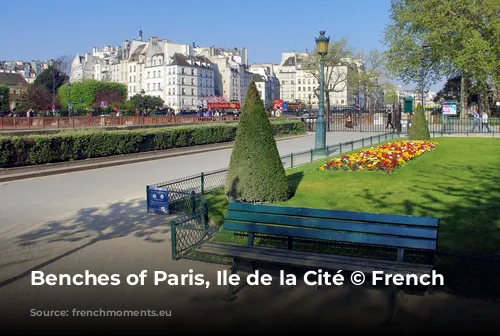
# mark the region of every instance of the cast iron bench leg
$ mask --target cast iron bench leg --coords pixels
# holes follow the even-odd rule
[[[255,275],[256,269],[257,271],[256,263],[254,260],[251,264],[252,266],[252,271]]]
[[[234,293],[234,285],[230,284],[229,283],[228,292],[228,293],[222,297],[222,300],[227,301],[234,301],[237,297]],[[237,272],[239,264],[239,259],[235,258],[234,258],[232,263],[231,274],[237,274]]]
[[[385,323],[388,324],[391,322],[393,317],[396,304],[397,296],[398,296],[399,288],[395,285],[390,285],[388,289],[388,306],[387,315]]]

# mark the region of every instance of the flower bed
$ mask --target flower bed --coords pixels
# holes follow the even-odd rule
[[[345,171],[349,170],[356,171],[383,171],[388,172],[392,171],[406,162],[427,152],[432,150],[437,144],[436,142],[422,141],[395,141],[397,142],[388,143],[352,154],[346,155],[332,160],[326,163],[319,168],[321,170],[341,170]]]

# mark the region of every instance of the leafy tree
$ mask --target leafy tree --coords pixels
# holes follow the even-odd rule
[[[347,84],[347,74],[340,70],[339,65],[347,65],[348,67],[352,67],[352,65],[347,63],[347,59],[351,57],[353,53],[348,46],[347,40],[343,39],[337,41],[330,41],[328,53],[325,58],[325,110],[327,116],[330,109],[330,93],[335,92],[343,92]],[[318,83],[318,87],[314,91],[315,96],[319,99],[320,67],[320,56],[315,49],[306,58],[302,60],[302,69],[312,75]]]
[[[0,112],[5,112],[10,111],[9,100],[10,95],[9,94],[9,89],[6,85],[2,84],[0,84],[0,97],[1,95],[0,104]]]
[[[40,86],[49,92],[56,92],[66,81],[67,83],[68,78],[65,74],[53,66],[50,66],[46,69],[35,79],[34,84]]]
[[[462,111],[467,111],[467,85],[473,82],[476,89],[484,93],[489,77],[498,78],[500,63],[500,21],[498,0],[391,0],[390,22],[386,29],[385,36],[385,41],[388,46],[389,69],[406,83],[413,82],[419,82],[420,88],[435,82],[443,76],[449,76],[458,71],[462,73],[461,82],[461,107]],[[431,49],[424,50],[420,47],[424,41]],[[426,82],[421,82],[422,68],[425,69],[424,76]],[[462,117],[467,117],[467,113],[461,113]]]
[[[107,102],[110,103],[121,102],[126,100],[127,92],[126,86],[120,83],[106,82],[102,82],[95,80],[87,80],[79,82],[71,83],[70,88],[67,83],[61,86],[57,93],[59,102],[63,106],[65,106],[69,100],[69,95],[71,95],[71,102],[75,110],[81,111],[95,107],[98,96],[112,98]],[[98,102],[100,107],[101,98]]]
[[[412,122],[409,132],[409,140],[430,140],[430,134],[427,122],[426,122],[424,110],[421,104],[418,104]]]
[[[126,100],[127,98],[127,86],[121,83],[111,82],[100,82],[99,81],[100,85],[98,89],[98,92],[108,92],[112,91],[116,93],[121,96],[122,100]]]
[[[384,96],[384,104],[387,105],[393,105],[398,103],[398,95],[396,91],[396,88],[392,85],[387,84],[387,85]]]
[[[51,109],[52,103],[52,95],[46,90],[41,86],[37,85],[31,85],[26,89],[22,91],[20,98],[20,102],[21,102],[18,106],[17,111],[23,112],[27,110],[31,109],[35,111],[47,111]]]
[[[347,82],[350,87],[358,88],[358,102],[361,89],[366,95],[365,103],[367,104],[366,108],[370,110],[376,106],[383,104],[383,100],[379,99],[385,89],[392,85],[383,81],[387,76],[385,73],[385,65],[386,61],[385,54],[380,52],[376,49],[372,49],[368,54],[360,53],[353,58],[354,68],[355,71],[349,71],[347,77]]]
[[[99,91],[95,96],[94,103],[93,101],[92,107],[96,108],[101,106],[101,103],[104,101],[108,103],[108,105],[112,106],[117,103],[121,103],[124,101],[123,97],[119,92],[112,90],[105,90],[103,91]]]
[[[133,108],[142,111],[143,107],[146,112],[155,110],[160,109],[165,106],[164,105],[164,101],[161,97],[146,95],[136,94],[129,99],[130,103]]]
[[[282,201],[291,197],[284,168],[280,158],[269,119],[265,113],[264,106],[254,81],[249,86],[243,106],[230,161],[225,188],[226,195],[230,201],[255,202],[267,202]]]

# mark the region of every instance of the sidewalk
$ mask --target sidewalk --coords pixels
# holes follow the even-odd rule
[[[67,215],[53,218],[37,227],[17,233],[1,243],[0,263],[2,271],[0,277],[0,314],[3,318],[2,327],[12,326],[21,330],[29,325],[34,328],[53,327],[55,322],[61,328],[76,330],[101,323],[118,328],[141,327],[146,329],[155,327],[170,331],[231,331],[238,334],[280,328],[334,328],[340,326],[351,330],[362,329],[380,330],[387,307],[386,292],[360,287],[339,287],[323,288],[316,291],[299,280],[296,286],[279,286],[275,277],[271,286],[246,286],[241,289],[236,300],[230,303],[219,300],[228,288],[217,285],[216,273],[229,268],[225,266],[186,260],[173,261],[171,257],[169,228],[165,217],[146,214],[143,200],[128,200],[98,208],[82,209]],[[407,301],[398,299],[392,324],[382,331],[412,331],[424,327],[448,328],[487,327],[500,316],[500,304],[476,299],[466,299],[437,292],[433,295],[419,296],[407,295]],[[46,274],[81,274],[87,270],[93,274],[119,274],[122,281],[119,286],[32,286],[29,271],[38,269]],[[125,317],[107,319],[101,316],[95,320],[88,317],[48,318],[30,318],[29,313],[32,308],[47,310],[171,310],[172,318],[149,317],[145,319]],[[211,283],[210,287],[182,285],[177,286],[161,283],[155,286],[152,280],[156,270],[170,274],[187,274],[191,268],[195,274],[201,274]],[[139,274],[143,269],[149,272],[144,286],[130,286],[124,282],[129,273]],[[268,273],[264,268],[260,273]],[[240,272],[242,278],[246,273]]]
[[[147,152],[89,159],[29,166],[8,168],[0,168],[0,183],[17,180],[80,171],[109,167],[162,159],[173,157],[214,151],[232,148],[235,142],[225,142],[227,143],[210,144],[204,145]],[[305,137],[310,134],[307,133],[302,135],[293,135],[276,137],[276,141],[281,141]]]

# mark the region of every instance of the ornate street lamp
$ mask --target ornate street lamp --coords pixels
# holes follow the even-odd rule
[[[330,38],[325,36],[326,31],[320,31],[320,36],[315,39],[316,43],[316,47],[317,51],[320,56],[320,93],[318,111],[318,116],[316,122],[316,127],[315,150],[321,150],[325,149],[326,145],[326,134],[324,112],[324,87],[325,83],[324,66],[326,56],[328,52],[328,47]]]

